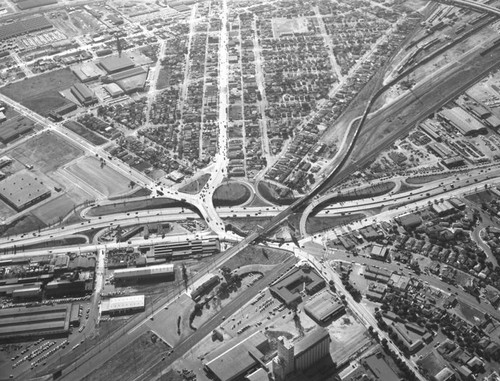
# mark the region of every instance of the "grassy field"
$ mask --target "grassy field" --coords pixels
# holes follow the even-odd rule
[[[449,176],[447,176],[443,174],[432,174],[434,175],[419,176],[417,177],[407,178],[406,181],[407,184],[424,184],[433,181],[440,180]]]
[[[42,221],[47,225],[59,222],[59,218],[63,218],[70,213],[74,206],[74,201],[68,195],[64,194],[59,197],[54,198],[37,208],[33,210],[32,214]]]
[[[202,176],[180,188],[179,187],[179,191],[190,194],[196,194],[200,192],[203,187],[208,181],[209,180],[211,175],[209,174],[203,174]]]
[[[239,253],[223,264],[232,270],[242,266],[253,264],[261,264],[270,265],[282,263],[293,254],[288,251],[251,245],[244,249]]]
[[[69,101],[58,93],[59,91],[67,89],[78,81],[76,77],[67,67],[66,69],[57,70],[25,79],[21,81],[9,84],[0,89],[0,93],[5,95],[20,103],[26,107],[42,115],[47,116],[50,111],[67,103]]]
[[[65,127],[82,137],[86,140],[95,145],[101,145],[107,142],[108,140],[96,133],[88,129],[81,124],[77,122],[73,121],[68,121],[64,123]]]
[[[215,206],[231,206],[240,205],[247,201],[250,197],[251,193],[248,187],[240,183],[236,182],[228,182],[224,183],[215,190],[213,197],[213,202]]]
[[[479,205],[483,203],[488,203],[494,200],[498,199],[498,196],[488,190],[484,191],[479,192],[465,197],[466,199]]]
[[[308,234],[314,234],[343,224],[347,224],[354,221],[364,218],[366,215],[359,213],[345,216],[319,217],[308,217],[306,224],[306,230]]]
[[[151,199],[137,201],[117,202],[113,204],[109,205],[99,206],[92,208],[89,212],[89,216],[101,216],[109,214],[124,213],[133,211],[146,210],[179,206],[183,206],[187,207],[189,205],[179,202],[179,201],[166,198],[157,198]]]
[[[94,189],[108,197],[111,196],[115,196],[123,194],[131,190],[130,185],[130,180],[106,165],[101,168],[100,161],[92,157],[87,157],[74,163],[66,169],[69,172],[80,179]]]
[[[28,164],[33,165],[35,169],[45,173],[53,171],[61,166],[82,155],[83,151],[73,145],[68,141],[56,133],[50,132],[46,132],[37,135],[11,150],[7,154],[17,160],[24,164]]]
[[[421,186],[415,186],[409,185],[404,182],[402,182],[400,188],[397,192],[395,192],[396,194],[408,192],[413,190],[421,188]]]
[[[128,346],[117,353],[109,360],[83,380],[89,381],[92,380],[133,380],[141,370],[146,370],[151,365],[159,361],[160,359],[169,348],[168,346],[158,339],[154,341],[151,331],[147,331],[135,340]]]
[[[5,229],[1,235],[2,236],[7,236],[20,234],[37,230],[46,227],[45,223],[36,217],[32,215],[27,215],[18,219],[12,223],[5,227],[2,227],[2,229]]]
[[[421,360],[420,359],[418,363],[422,368],[424,372],[423,373],[423,374],[427,374],[432,377],[436,375],[443,367],[446,364],[441,360],[438,357],[434,352],[431,352]]]

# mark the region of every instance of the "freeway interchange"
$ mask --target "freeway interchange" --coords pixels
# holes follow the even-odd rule
[[[228,59],[227,54],[227,1],[223,1],[222,28],[219,64],[219,134],[218,149],[210,179],[199,194],[193,195],[182,193],[159,185],[140,173],[108,157],[104,151],[96,149],[60,124],[51,122],[1,94],[0,99],[24,115],[28,116],[47,128],[64,135],[91,154],[101,157],[114,169],[125,174],[138,184],[152,191],[152,197],[165,197],[190,204],[192,209],[179,207],[137,211],[95,216],[88,214],[90,207],[81,212],[84,222],[43,229],[36,233],[0,238],[0,249],[5,250],[43,243],[81,233],[90,229],[99,230],[118,225],[122,227],[203,217],[212,231],[173,237],[147,239],[139,238],[126,243],[91,243],[79,245],[81,251],[99,251],[99,286],[102,282],[103,258],[107,249],[132,245],[136,246],[172,240],[188,240],[205,236],[215,236],[235,244],[211,264],[209,270],[214,270],[249,245],[263,239],[295,213],[301,213],[300,232],[305,239],[300,244],[310,242],[314,239],[308,236],[306,225],[308,217],[314,214],[322,216],[357,213],[369,210],[380,210],[376,214],[359,222],[359,226],[368,225],[375,221],[391,218],[425,206],[437,200],[475,192],[478,187],[500,183],[500,170],[496,165],[479,167],[468,172],[466,177],[459,178],[452,172],[442,179],[428,182],[416,190],[323,206],[336,197],[337,193],[327,193],[361,166],[372,159],[408,129],[391,135],[385,140],[379,140],[363,158],[351,161],[353,153],[359,155],[360,141],[365,142],[376,130],[376,126],[403,114],[408,117],[406,126],[413,126],[416,122],[440,107],[480,78],[497,65],[494,59],[486,57],[480,70],[464,69],[478,56],[477,51],[463,58],[457,65],[446,72],[427,79],[389,106],[370,114],[371,108],[377,99],[394,81],[377,91],[367,104],[361,116],[352,121],[342,144],[333,161],[331,173],[310,192],[289,206],[257,207],[253,206],[215,207],[212,201],[213,192],[226,176],[227,154]],[[133,341],[139,331],[134,327],[140,327],[149,316],[149,311],[135,316],[128,321],[125,329],[113,334],[103,346],[109,350],[106,355],[101,347],[90,348],[72,365],[62,369],[62,379],[72,379],[87,375],[96,364],[103,364],[114,352]],[[376,322],[372,314],[353,300],[344,288],[337,274],[313,256],[307,254],[307,244],[303,250],[294,250],[297,256],[308,261],[322,273],[327,280],[333,280],[338,288],[346,297],[349,307],[367,327],[374,327],[382,339],[388,335],[376,328]],[[219,313],[194,334],[176,347],[176,352],[164,365],[169,365],[215,328],[221,316],[233,313],[248,300],[245,295]],[[262,228],[252,232],[243,239],[233,233],[226,231],[223,218],[261,218],[270,219]],[[174,299],[178,293],[172,292],[154,303],[154,309],[162,308]],[[423,101],[417,112],[414,106],[417,100],[425,96],[439,98],[439,102]],[[36,252],[5,254],[5,259],[14,256],[44,254],[46,250]],[[406,363],[415,373],[420,380],[424,380],[413,362],[405,359]],[[248,291],[249,295],[260,287],[265,287],[268,277]],[[51,253],[66,253],[70,247],[52,248]],[[460,83],[456,79],[465,72],[469,74],[467,80]],[[158,375],[152,374],[141,375],[142,379],[154,379]],[[432,277],[427,278],[438,287],[444,286]],[[109,201],[98,201],[92,207],[109,204]],[[470,296],[457,289],[463,299],[469,300]],[[97,290],[92,303],[97,303],[99,290]],[[366,259],[359,258],[359,263],[369,263]],[[44,369],[53,369],[53,364],[49,363]],[[340,254],[335,259],[348,260]],[[398,349],[391,343],[391,349],[398,353]]]

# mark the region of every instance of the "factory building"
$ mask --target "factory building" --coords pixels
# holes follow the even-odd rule
[[[170,264],[164,264],[162,265],[158,265],[146,267],[119,269],[115,271],[113,276],[116,284],[142,283],[149,282],[160,282],[173,281],[175,277],[174,265]]]
[[[438,115],[450,124],[459,130],[463,135],[468,136],[475,136],[479,134],[487,134],[487,128],[478,120],[474,116],[470,114],[465,110],[460,107],[456,106],[449,109],[444,109],[440,111]]]
[[[282,336],[278,338],[278,354],[273,363],[273,372],[277,381],[285,380],[286,376],[294,372],[306,370],[315,364],[329,354],[329,348],[331,339],[327,330],[321,327],[317,327],[296,343],[290,343],[287,339]]]
[[[115,56],[107,57],[103,59],[98,64],[109,74],[117,73],[118,72],[132,68],[135,66],[134,62],[128,57],[124,55],[120,56]]]
[[[37,203],[46,198],[50,197],[51,191],[39,180],[26,171],[20,171],[8,177],[0,182],[0,197],[17,211],[21,211]]]
[[[153,254],[155,261],[166,261],[168,262],[176,260],[181,260],[189,258],[199,258],[212,255],[220,252],[220,244],[218,238],[209,238],[207,239],[198,239],[182,242],[168,242],[163,244],[155,245],[153,249]]]
[[[119,315],[127,314],[144,311],[145,309],[145,295],[135,295],[133,296],[117,297],[103,300],[100,307],[101,311],[101,314],[107,314],[112,316]]]
[[[9,339],[11,340],[34,337],[38,336],[59,335],[68,333],[70,324],[70,316],[71,304],[61,305],[33,307],[10,308],[0,309],[0,341]]]

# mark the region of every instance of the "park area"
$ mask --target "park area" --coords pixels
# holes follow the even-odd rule
[[[87,157],[72,164],[66,168],[67,171],[78,178],[89,186],[107,197],[111,197],[121,195],[129,192],[132,190],[130,180],[106,165],[101,165],[101,162],[93,157]]]
[[[24,106],[44,116],[48,116],[50,111],[69,103],[67,99],[62,96],[59,92],[69,88],[78,81],[76,77],[67,67],[66,69],[56,70],[9,84],[0,89],[0,93],[5,95],[20,103]]]
[[[82,155],[83,151],[73,145],[64,138],[57,134],[52,132],[45,132],[35,136],[14,148],[6,154],[25,165],[32,165],[35,169],[44,173],[51,172],[63,165]]]
[[[240,205],[246,202],[250,198],[251,194],[249,187],[241,183],[235,182],[225,182],[215,190],[213,197],[213,202],[215,207],[224,206],[231,206]]]

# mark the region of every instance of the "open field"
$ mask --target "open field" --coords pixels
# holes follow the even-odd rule
[[[4,202],[5,201],[0,200],[0,220],[4,220],[16,214],[17,212]]]
[[[86,140],[95,145],[101,145],[107,142],[107,140],[98,134],[88,129],[81,124],[77,122],[73,121],[68,121],[63,125],[67,128],[82,137]]]
[[[302,17],[296,18],[276,18],[272,19],[273,30],[275,37],[279,37],[283,34],[304,33],[308,31],[307,24],[307,19]]]
[[[7,236],[20,234],[37,230],[46,227],[44,223],[36,217],[32,215],[26,215],[28,216],[23,216],[7,226],[2,228],[6,228],[5,229],[2,234],[2,236]]]
[[[242,204],[247,201],[250,197],[251,193],[249,189],[246,185],[236,182],[228,182],[224,183],[216,189],[213,196],[213,200],[214,206],[233,206]]]
[[[426,374],[432,377],[436,375],[443,367],[443,366],[447,363],[442,360],[432,351],[426,356],[417,362],[422,367],[423,371],[423,374]]]
[[[359,213],[357,214],[352,214],[344,216],[320,217],[308,217],[306,224],[306,230],[308,234],[314,234],[343,224],[347,224],[354,221],[364,218],[366,215]]]
[[[83,155],[83,151],[73,145],[68,141],[59,135],[49,131],[33,137],[22,144],[16,147],[7,153],[8,155],[24,164],[33,165],[35,169],[45,173],[50,172],[78,157]]]
[[[288,258],[293,255],[289,251],[251,245],[247,247],[235,256],[228,260],[224,265],[232,270],[246,265],[255,264],[261,264],[270,265],[283,263]]]
[[[409,185],[402,181],[399,190],[396,192],[394,193],[396,194],[408,192],[413,190],[421,188],[421,186],[415,186]]]
[[[89,185],[92,188],[108,197],[120,195],[131,190],[130,185],[130,180],[109,167],[105,165],[101,167],[101,162],[93,157],[87,157],[72,164],[66,168],[67,171]]]
[[[59,91],[67,89],[77,82],[77,78],[68,68],[57,70],[29,78],[27,78],[22,81],[9,84],[0,89],[1,93],[20,103],[26,107],[46,117],[50,111],[63,105],[69,103],[63,96],[59,94]]]
[[[203,174],[202,176],[178,189],[180,190],[179,191],[190,194],[196,194],[200,192],[205,184],[207,183],[210,178],[211,174]]]
[[[68,195],[64,194],[57,197],[53,198],[32,211],[32,214],[42,221],[48,225],[60,222],[66,215],[70,213],[74,206],[74,201]]]
[[[486,202],[487,203],[497,199],[498,197],[493,193],[488,190],[484,191],[479,192],[465,197],[466,199],[479,205]]]

